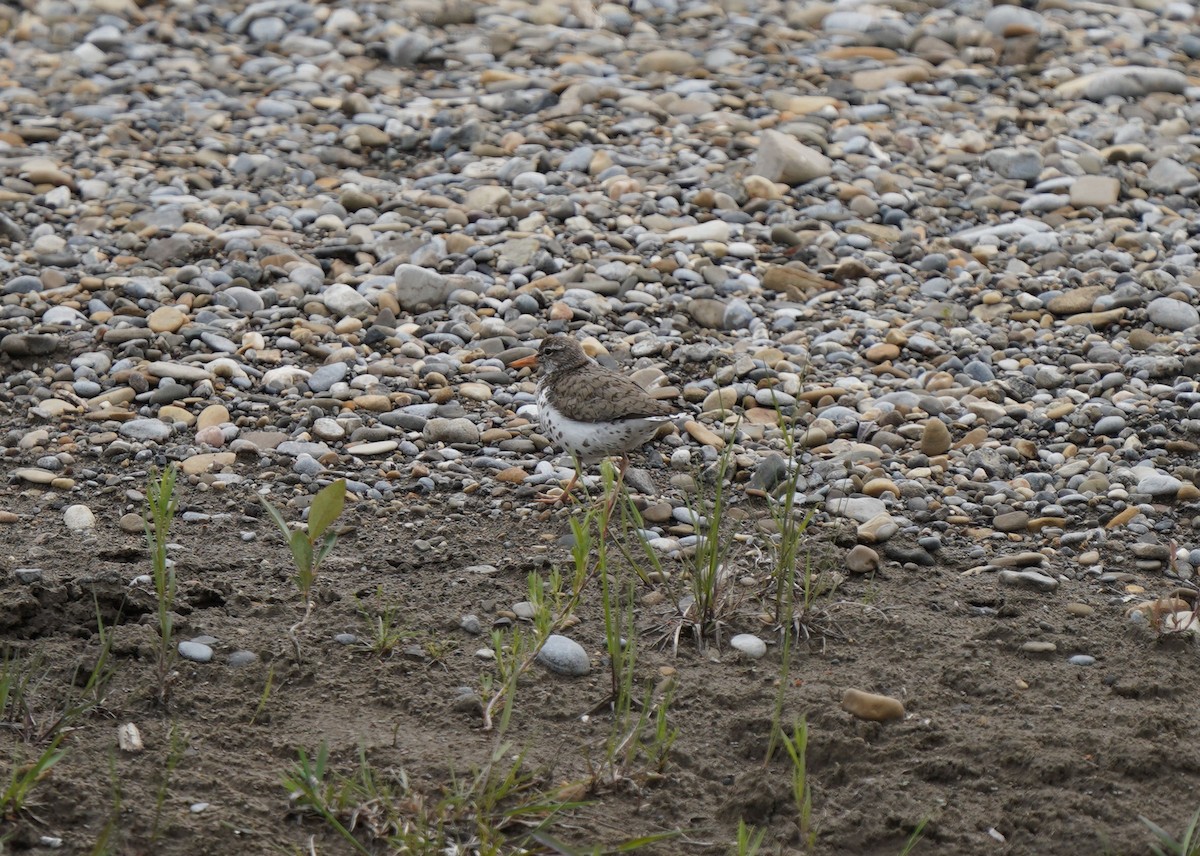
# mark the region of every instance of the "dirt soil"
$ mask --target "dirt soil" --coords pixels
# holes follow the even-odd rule
[[[873,578],[853,577],[818,604],[815,638],[798,649],[787,681],[784,722],[807,716],[814,843],[805,847],[791,790],[791,765],[784,754],[764,763],[780,671],[779,639],[762,620],[769,567],[758,548],[762,502],[736,492],[737,530],[752,535],[730,556],[739,578],[738,603],[724,612],[723,643],[700,650],[686,631],[676,651],[659,643],[672,609],[651,585],[638,588],[639,685],[674,676],[669,722],[679,733],[660,777],[636,768],[616,784],[597,784],[590,774],[613,724],[606,710],[584,718],[609,692],[599,593],[591,589],[570,632],[592,656],[591,675],[567,679],[535,666],[521,682],[505,741],[536,787],[587,802],[553,819],[551,834],[582,852],[658,832],[679,832],[643,853],[720,854],[731,852],[739,818],[766,831],[764,853],[899,854],[921,820],[928,821],[914,854],[1147,854],[1152,839],[1139,814],[1178,834],[1200,803],[1200,749],[1193,738],[1197,651],[1177,640],[1157,640],[1124,618],[1124,590],[1068,580],[1052,593],[999,586],[995,573],[965,575],[970,534],[950,529],[937,566],[913,571],[892,563]],[[350,845],[312,813],[292,811],[283,779],[299,755],[329,745],[329,770],[351,776],[362,752],[380,776],[407,775],[410,806],[434,803],[488,761],[499,737],[482,730],[480,712],[460,700],[496,668],[479,656],[490,622],[525,596],[527,575],[569,565],[567,510],[528,517],[527,502],[474,494],[458,509],[441,497],[415,497],[386,507],[352,501],[341,521],[345,531],[318,584],[319,602],[302,635],[303,664],[297,664],[287,633],[300,614],[285,547],[246,483],[220,491],[182,482],[172,539],[179,582],[177,639],[216,636],[213,663],[174,662],[167,706],[158,703],[153,592],[129,581],[151,569],[145,540],[116,527],[121,514],[139,510],[147,473],[130,468],[87,500],[100,522],[95,538],[69,536],[61,522],[64,495],[13,485],[3,503],[20,521],[3,526],[6,568],[44,568],[43,582],[30,584],[0,573],[0,637],[12,658],[8,673],[26,675],[23,718],[10,701],[0,733],[5,772],[33,758],[62,710],[88,697],[82,684],[99,651],[96,610],[113,635],[112,673],[97,704],[69,720],[61,746],[66,755],[31,791],[25,810],[0,822],[10,850],[41,849],[43,835],[62,840],[58,853],[199,854],[349,853]],[[884,724],[857,720],[839,707],[847,687],[886,693],[904,700],[905,719]],[[393,606],[403,638],[389,657],[332,640],[338,632],[370,638],[368,619]],[[724,643],[745,630],[773,642],[763,660],[745,661]],[[816,556],[840,556],[829,527],[815,525],[806,544]],[[118,725],[135,723],[146,745],[140,754],[118,750]],[[364,812],[355,834],[369,853],[394,852],[369,833]],[[225,660],[237,648],[257,652],[259,662],[232,668]],[[465,613],[478,614],[486,634],[475,637],[458,628]],[[995,556],[1029,548],[1019,541],[990,541]],[[1022,652],[1030,639],[1057,643],[1052,654]],[[1170,590],[1166,580],[1148,575],[1140,582],[1153,594]],[[1119,530],[1108,544],[1114,568],[1123,555]],[[509,827],[513,836],[498,852],[519,852],[520,827]],[[1098,658],[1090,668],[1066,662],[1077,651]],[[1092,606],[1091,616],[1067,612],[1068,602]],[[447,830],[469,843],[473,829]]]

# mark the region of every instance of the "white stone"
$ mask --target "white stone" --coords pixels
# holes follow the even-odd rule
[[[829,176],[833,169],[833,162],[823,154],[802,144],[792,136],[770,129],[763,131],[755,158],[753,172],[771,181],[794,185],[802,184],[817,178]]]
[[[96,519],[94,513],[86,505],[75,504],[65,508],[63,516],[64,522],[68,529],[74,532],[80,532],[95,528]]]
[[[730,641],[730,646],[744,656],[751,659],[760,659],[766,654],[767,646],[765,642],[756,636],[749,634],[737,634]]]
[[[370,302],[352,287],[343,283],[336,283],[326,288],[322,296],[326,307],[333,314],[340,317],[352,317],[364,319],[373,314],[374,308]]]

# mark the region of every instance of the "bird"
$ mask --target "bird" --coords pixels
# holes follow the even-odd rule
[[[662,425],[682,415],[671,403],[655,398],[631,379],[617,371],[600,365],[587,356],[579,342],[570,336],[555,334],[543,339],[536,354],[510,363],[516,368],[538,366],[540,371],[537,387],[538,420],[545,436],[555,445],[567,452],[578,462],[593,464],[607,457],[621,455],[618,482],[622,479],[629,462],[628,453],[651,440]],[[539,497],[542,501],[557,502],[568,496],[579,477],[578,467],[561,495]]]

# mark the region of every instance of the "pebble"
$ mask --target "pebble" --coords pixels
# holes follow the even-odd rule
[[[572,639],[558,634],[550,634],[536,656],[537,661],[553,672],[569,676],[582,676],[590,673],[590,661],[584,648]]]
[[[426,422],[422,432],[426,441],[431,443],[458,444],[478,444],[480,437],[479,427],[467,418],[439,418],[430,419]]]
[[[1053,591],[1059,587],[1059,581],[1049,576],[1033,570],[1016,571],[1008,570],[1000,570],[999,579],[1002,584],[1014,586],[1032,587],[1042,591]]]
[[[63,514],[63,519],[67,528],[73,532],[83,532],[95,528],[96,522],[95,514],[86,505],[74,504],[66,508]]]
[[[179,654],[185,659],[201,663],[207,663],[211,661],[214,653],[212,648],[207,644],[195,641],[180,641],[177,646]]]
[[[767,129],[762,134],[754,163],[754,173],[771,181],[791,185],[796,185],[830,175],[833,170],[833,163],[829,158],[792,137],[778,131]]]
[[[922,432],[920,442],[920,449],[923,454],[933,456],[944,454],[950,449],[952,440],[948,427],[939,419],[927,419]]]
[[[730,647],[748,659],[759,659],[766,655],[767,649],[766,643],[758,637],[751,634],[736,634],[730,640]]]
[[[881,561],[877,552],[869,547],[859,544],[852,548],[847,554],[845,560],[845,566],[852,574],[872,574],[881,567]]]
[[[122,436],[135,440],[160,443],[168,439],[172,432],[170,426],[157,419],[135,419],[121,424],[118,430]]]
[[[842,709],[860,719],[870,721],[885,722],[905,718],[905,709],[903,703],[899,700],[889,696],[867,692],[855,689],[847,689],[843,695],[841,705]]]

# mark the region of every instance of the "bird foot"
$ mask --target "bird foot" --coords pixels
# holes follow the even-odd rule
[[[559,493],[540,493],[535,496],[535,501],[542,504],[549,505],[553,505],[561,503],[565,504],[566,502],[571,501],[571,495],[564,490]]]

